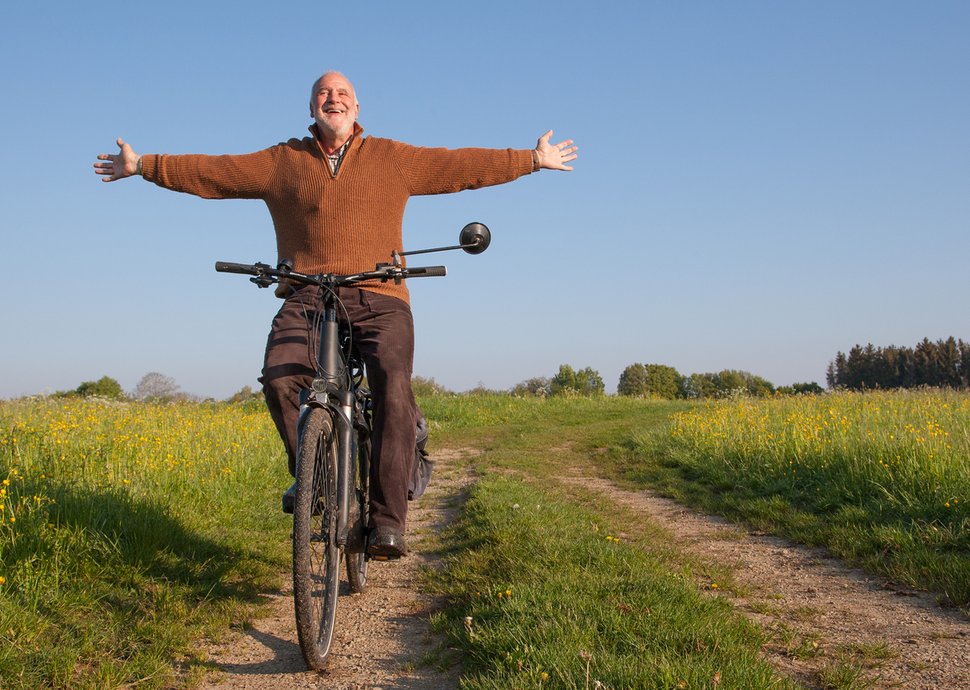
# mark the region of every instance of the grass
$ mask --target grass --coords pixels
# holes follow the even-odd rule
[[[731,610],[710,608],[703,592],[713,581],[732,588],[730,572],[719,572],[715,564],[695,563],[647,525],[639,542],[607,540],[637,517],[596,503],[580,488],[556,485],[565,468],[594,463],[604,473],[667,492],[688,505],[756,524],[760,529],[826,547],[878,573],[940,592],[951,602],[964,606],[963,582],[970,559],[966,547],[968,401],[967,395],[929,392],[726,401],[711,406],[616,399],[513,399],[506,396],[469,396],[450,408],[448,398],[423,401],[428,417],[438,420],[437,434],[450,444],[469,444],[486,451],[476,468],[481,475],[457,529],[444,539],[451,548],[447,573],[435,584],[453,603],[436,623],[469,658],[462,688],[541,687],[688,687],[775,687],[771,673],[754,679],[741,674],[763,672],[754,660],[762,643],[782,644],[791,656],[816,661],[820,688],[867,688],[888,653],[878,640],[864,649],[838,651],[819,638],[774,629],[748,635]],[[714,640],[723,656],[712,666],[693,656],[681,633],[703,649]],[[651,619],[657,595],[672,608]]]
[[[567,468],[588,463],[591,455],[608,455],[610,443],[648,425],[661,426],[671,413],[685,405],[625,399],[514,399],[507,396],[476,396],[438,416],[432,411],[437,403],[443,409],[448,400],[421,400],[427,417],[439,420],[437,443],[470,444],[486,452],[476,465],[482,478],[475,484],[457,525],[442,536],[447,569],[429,576],[431,589],[447,596],[451,605],[433,620],[437,629],[449,636],[449,643],[465,652],[461,688],[795,688],[758,658],[766,636],[711,593],[708,583],[717,566],[687,559],[656,529],[627,529],[643,517],[596,502],[583,487],[554,481]]]
[[[287,564],[287,522],[274,510],[286,471],[272,425],[260,408],[198,405],[158,405],[88,401],[24,400],[0,403],[0,677],[3,688],[58,688],[167,687],[200,673],[203,661],[195,656],[192,643],[205,634],[217,635],[259,600],[259,593],[273,588]]]
[[[466,652],[461,688],[651,688],[710,687],[739,688],[795,687],[781,681],[757,655],[764,639],[760,631],[733,613],[723,599],[704,594],[688,571],[670,560],[668,552],[615,537],[618,528],[597,511],[584,508],[556,489],[494,473],[478,482],[450,539],[453,550],[446,573],[433,581],[436,590],[449,596],[452,604],[435,624]]]
[[[503,395],[435,395],[421,399],[435,446],[471,446],[484,452],[474,463],[479,477],[454,527],[435,537],[448,566],[427,581],[451,603],[433,622],[450,640],[424,663],[447,667],[462,652],[464,688],[794,688],[760,660],[762,645],[783,643],[792,655],[812,660],[827,644],[779,629],[761,630],[746,621],[712,590],[736,588],[729,568],[691,560],[658,529],[621,507],[600,504],[579,482],[560,481],[571,468],[593,465],[603,473],[664,491],[682,502],[828,549],[889,578],[940,592],[952,603],[966,607],[969,598],[970,395],[925,392],[723,402],[707,405],[610,398],[518,399]],[[61,688],[174,687],[192,685],[206,667],[197,642],[257,614],[261,593],[274,588],[288,567],[288,520],[277,511],[279,491],[288,481],[279,440],[262,406],[167,405],[41,399],[0,402],[0,688]],[[876,644],[829,652],[817,681],[826,688],[863,688],[890,651]]]
[[[970,603],[970,396],[951,392],[927,391],[810,396],[759,401],[725,401],[678,413],[666,432],[647,430],[632,437],[625,452],[612,458],[610,471],[637,483],[656,487],[683,502],[753,524],[759,528],[808,544],[825,546],[837,556],[904,585],[940,593],[946,602],[967,609]]]

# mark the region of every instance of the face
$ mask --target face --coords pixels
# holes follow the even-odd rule
[[[315,84],[311,94],[310,111],[322,133],[337,138],[349,137],[353,130],[353,125],[359,115],[359,107],[353,87],[343,75],[334,72],[323,75]]]

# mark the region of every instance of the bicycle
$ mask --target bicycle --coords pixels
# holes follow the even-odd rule
[[[367,534],[371,430],[371,395],[365,384],[364,364],[354,349],[350,324],[339,322],[337,288],[361,283],[447,275],[445,266],[406,267],[401,259],[405,256],[458,249],[474,255],[487,250],[491,237],[489,229],[481,223],[469,223],[460,232],[458,245],[406,252],[392,251],[391,263],[377,265],[374,270],[351,275],[318,274],[310,275],[294,271],[291,261],[283,260],[274,268],[264,263],[244,264],[219,261],[215,265],[215,271],[251,275],[250,280],[262,289],[282,281],[319,287],[323,305],[316,324],[308,324],[308,329],[317,331],[316,374],[310,389],[302,391],[298,431],[296,494],[293,515],[293,573],[294,607],[299,644],[308,668],[319,671],[325,669],[333,636],[339,585],[339,562],[344,559],[350,593],[363,593],[367,580]]]

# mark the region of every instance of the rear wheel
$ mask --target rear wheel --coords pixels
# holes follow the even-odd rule
[[[361,593],[365,590],[367,577],[367,560],[366,555],[367,527],[369,516],[368,488],[370,457],[370,439],[366,438],[358,442],[355,467],[355,482],[351,492],[351,517],[356,514],[357,518],[350,526],[350,534],[346,551],[346,566],[349,586],[352,593]]]
[[[293,568],[294,604],[299,642],[305,660],[310,669],[321,670],[325,667],[333,635],[339,580],[339,552],[335,541],[336,519],[336,473],[337,441],[331,413],[323,408],[311,408],[303,425],[298,459],[293,531]]]

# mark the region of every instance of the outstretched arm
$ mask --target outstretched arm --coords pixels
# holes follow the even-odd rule
[[[538,157],[539,167],[558,170],[571,171],[573,166],[565,165],[576,158],[578,147],[573,145],[573,140],[565,140],[556,144],[550,144],[549,141],[553,133],[550,129],[538,139],[535,151]]]
[[[104,183],[119,180],[140,173],[140,156],[134,152],[130,145],[125,142],[119,137],[116,142],[120,150],[119,154],[101,154],[97,156],[98,162],[94,163],[95,173],[102,176]]]

